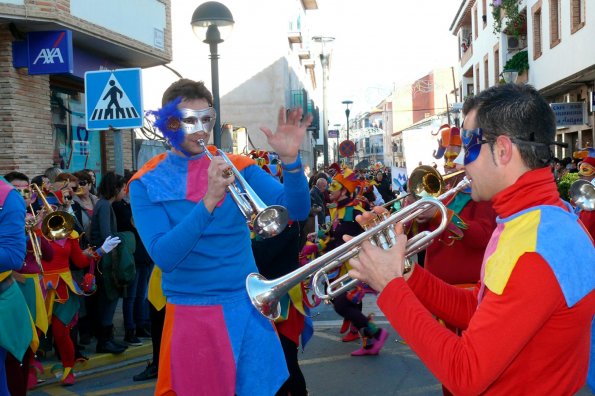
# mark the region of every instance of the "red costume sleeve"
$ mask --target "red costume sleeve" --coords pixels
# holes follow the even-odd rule
[[[74,264],[78,268],[84,268],[88,267],[91,263],[93,259],[88,256],[84,254],[78,243],[78,239],[68,239],[68,243],[70,246],[70,262]]]
[[[470,298],[468,292],[463,298],[461,290],[436,282],[431,275],[416,268],[410,279],[412,288],[401,277],[391,281],[379,296],[378,304],[392,325],[416,353],[433,374],[453,393],[459,395],[478,395],[488,390],[494,394],[551,394],[550,389],[580,389],[580,382],[584,383],[587,367],[576,367],[577,377],[557,375],[558,367],[553,362],[568,361],[578,366],[576,355],[583,353],[588,354],[588,339],[572,344],[581,348],[570,349],[563,346],[578,338],[575,324],[580,320],[590,322],[593,312],[582,312],[578,318],[569,312],[557,281],[548,264],[537,253],[527,253],[519,259],[501,296],[487,290],[481,303],[470,320],[466,331],[458,336],[440,324],[425,307],[440,310],[439,316],[461,319],[469,315]],[[522,378],[539,379],[531,382],[531,392],[526,387]],[[588,357],[580,356],[582,362],[588,361]]]
[[[595,241],[595,211],[589,211],[581,210],[583,211],[579,212],[579,217],[584,226],[589,233],[591,237],[591,239]]]

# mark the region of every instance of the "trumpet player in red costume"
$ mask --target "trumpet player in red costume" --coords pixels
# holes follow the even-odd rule
[[[474,202],[471,198],[471,190],[460,191],[452,196],[445,202],[449,218],[449,223],[446,230],[427,247],[424,262],[424,268],[431,273],[449,284],[472,287],[480,280],[480,272],[484,251],[492,233],[496,226],[496,215],[490,202]],[[445,161],[444,168],[447,176],[462,168],[462,162],[456,159],[460,156],[462,143],[459,128],[443,125],[440,129],[439,149],[434,152],[434,157],[438,159],[444,157]],[[419,230],[434,230],[440,222],[440,212],[435,208],[425,212],[415,219]],[[453,187],[465,176],[461,174],[447,179],[447,187]]]
[[[329,187],[329,192],[331,204],[328,205],[331,222],[329,233],[331,239],[327,246],[327,252],[343,244],[343,235],[356,235],[364,231],[355,220],[356,216],[365,211],[356,195],[357,189],[360,183],[351,169],[345,168],[335,174]],[[351,324],[351,330],[342,340],[349,341],[362,337],[362,347],[352,352],[352,356],[378,355],[388,336],[388,332],[378,327],[366,316],[362,312],[362,301],[366,291],[364,285],[359,285],[354,289],[346,292],[332,299],[333,306],[336,312]],[[345,272],[347,263],[339,271],[339,275]],[[343,329],[347,330],[346,321]]]
[[[88,276],[92,274],[93,270],[85,276],[85,281],[81,287],[74,281],[70,268],[70,263],[81,269],[89,267],[93,268],[103,255],[114,249],[121,241],[116,237],[108,237],[100,248],[94,250],[90,247],[84,251],[80,248],[78,233],[65,227],[66,236],[58,234],[50,243],[54,252],[53,260],[41,260],[44,272],[43,281],[47,291],[46,302],[46,307],[52,328],[54,338],[63,366],[63,373],[60,380],[64,387],[75,383],[74,375],[72,370],[75,362],[75,350],[69,330],[76,324],[79,307],[79,300],[70,294],[80,295],[93,293],[96,288],[93,278]],[[66,219],[70,214],[61,211],[61,215],[65,216],[65,224],[74,221]]]
[[[486,248],[481,273],[481,283],[473,290],[464,290],[447,284],[416,264],[404,275],[407,239],[400,224],[395,227],[397,244],[385,251],[366,242],[361,244],[358,257],[351,260],[350,276],[368,283],[380,293],[377,303],[392,325],[440,382],[455,395],[574,395],[588,382],[593,390],[595,385],[594,315],[595,311],[595,246],[569,204],[561,200],[549,165],[556,132],[555,116],[547,101],[530,85],[505,84],[486,89],[465,102],[463,139],[465,171],[472,185],[472,198],[476,201],[491,201],[498,216],[497,225]],[[433,314],[464,330],[459,336],[436,322]]]

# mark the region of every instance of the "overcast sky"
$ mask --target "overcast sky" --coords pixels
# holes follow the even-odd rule
[[[393,0],[317,0],[320,9],[308,12],[311,35],[334,36],[328,91],[329,120],[331,129],[335,123],[345,124],[345,107],[341,102],[348,99],[353,101],[352,115],[369,110],[389,94],[394,87],[400,87],[426,75],[433,69],[453,66],[457,61],[456,37],[450,33],[449,28],[462,0],[415,0],[411,1]],[[172,18],[174,42],[174,60],[171,65],[185,77],[203,79],[209,83],[210,65],[208,58],[208,46],[201,43],[192,33],[189,22],[191,16],[198,3],[180,0],[174,0],[172,4]],[[160,106],[161,93],[178,77],[161,66],[143,70],[143,86],[146,109],[154,109]],[[228,67],[231,62],[230,44],[224,43],[220,49],[221,56],[220,67]],[[239,6],[232,0],[223,1],[230,8]],[[221,82],[222,95],[230,78],[228,78]],[[234,28],[235,35],[241,34],[242,26]],[[317,76],[318,85],[322,87],[322,76]],[[259,8],[254,8],[255,15],[261,15]],[[249,67],[244,63],[238,62],[243,67]],[[238,20],[237,25],[246,21]],[[233,32],[230,41],[234,38]]]
[[[329,119],[331,126],[336,123],[344,123],[344,106],[341,102],[346,99],[354,100],[352,113],[368,110],[374,106],[396,87],[410,83],[422,77],[435,68],[454,66],[457,61],[456,37],[450,33],[449,29],[462,0],[415,0],[411,1],[393,0],[317,0],[320,9],[316,12],[317,24],[321,30],[321,35],[334,37],[329,87]],[[373,70],[373,73],[364,73],[365,70]]]

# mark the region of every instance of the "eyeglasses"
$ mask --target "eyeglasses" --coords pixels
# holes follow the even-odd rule
[[[79,180],[79,186],[85,186],[89,183],[87,181],[83,180]]]
[[[481,150],[481,146],[486,143],[489,143],[489,141],[483,138],[483,132],[482,128],[476,128],[471,130],[463,129],[462,128],[461,137],[465,152],[464,159],[464,164],[467,165],[472,162],[476,160]]]

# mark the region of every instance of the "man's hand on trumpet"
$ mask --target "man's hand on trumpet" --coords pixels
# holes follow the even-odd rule
[[[236,181],[233,172],[230,176],[229,165],[222,157],[214,156],[209,164],[208,173],[208,186],[207,191],[203,199],[203,202],[208,211],[211,213],[219,202],[225,197],[227,187]]]
[[[395,245],[386,250],[376,246],[367,240],[361,244],[359,254],[354,258],[350,259],[349,263],[352,268],[349,272],[349,276],[366,283],[378,292],[382,291],[384,288],[392,279],[403,276],[404,269],[407,238],[403,231],[403,225],[400,223],[393,227],[397,236],[397,241]],[[356,221],[364,227],[368,224],[373,223],[379,214],[387,210],[379,206],[370,211],[356,217]],[[353,237],[346,236],[343,238],[347,241]]]
[[[283,164],[291,164],[295,162],[298,156],[300,146],[304,139],[307,129],[313,118],[311,114],[306,115],[302,121],[302,116],[303,112],[301,108],[292,109],[287,112],[284,107],[281,107],[278,114],[278,125],[274,134],[268,127],[260,127],[267,138],[267,142],[278,155]]]

